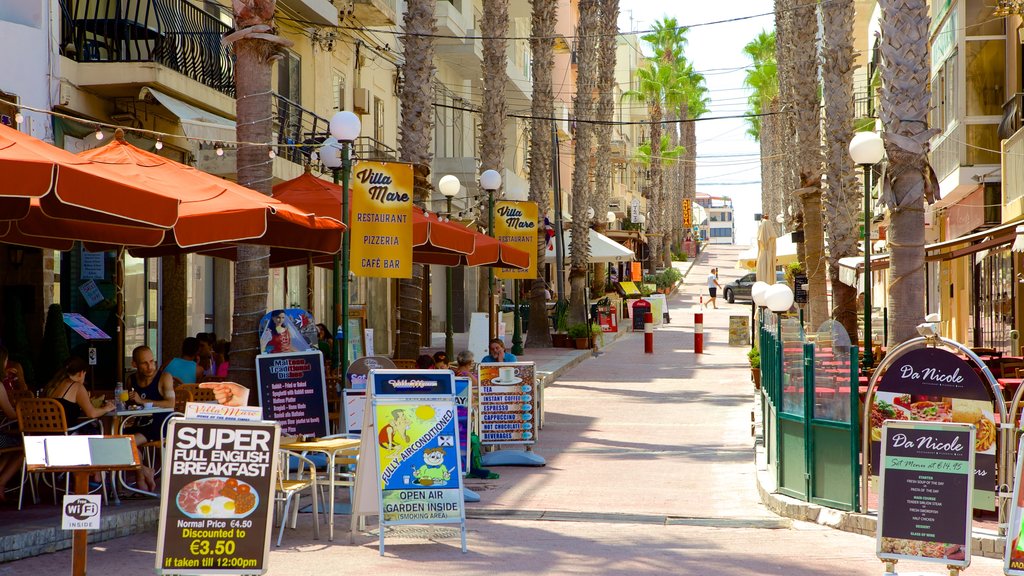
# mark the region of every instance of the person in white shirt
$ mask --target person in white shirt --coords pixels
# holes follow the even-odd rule
[[[708,291],[710,296],[708,302],[703,304],[703,307],[710,305],[715,309],[717,309],[716,299],[717,291],[721,286],[717,279],[718,269],[716,268],[712,268],[707,280]]]

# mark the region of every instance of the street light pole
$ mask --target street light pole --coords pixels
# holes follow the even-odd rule
[[[445,347],[447,356],[450,362],[454,357],[453,324],[452,268],[448,265],[445,269],[446,283],[446,314]],[[452,199],[461,190],[461,184],[457,177],[450,175],[446,175],[441,178],[438,184],[439,189],[446,199],[447,218],[450,220],[452,213]]]
[[[871,257],[871,166],[878,163],[884,155],[884,144],[880,136],[874,132],[858,132],[849,143],[849,152],[854,162],[863,168],[864,176],[864,201],[863,205],[864,231],[864,271],[863,275],[864,311],[864,360],[863,365],[866,371],[873,363],[872,328],[872,306]]]
[[[488,236],[494,238],[494,197],[495,191],[499,189],[501,185],[501,175],[495,170],[485,170],[480,177],[480,185],[488,192]],[[493,266],[488,268],[488,303],[489,325],[489,340],[498,337],[498,327],[499,325],[495,303],[495,279]]]
[[[327,168],[331,169],[334,183],[339,185],[339,171],[341,191],[341,221],[347,229],[343,235],[341,251],[334,256],[333,280],[335,335],[335,344],[332,350],[332,367],[343,377],[348,367],[348,334],[347,330],[349,311],[348,297],[350,236],[347,230],[349,223],[349,182],[352,165],[351,158],[351,151],[354,140],[358,137],[361,127],[359,117],[352,112],[342,111],[335,114],[330,121],[330,131],[332,136],[325,141],[321,149],[320,156],[321,160]]]

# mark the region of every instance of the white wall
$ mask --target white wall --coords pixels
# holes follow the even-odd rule
[[[51,79],[58,77],[58,59],[55,45],[51,46],[50,37],[59,38],[59,20],[56,8],[57,0],[5,0],[0,3],[0,54],[7,55],[0,59],[0,91],[17,95],[20,104],[46,110],[50,109],[59,89],[59,82]],[[52,142],[52,125],[48,115],[26,111],[22,112],[25,120],[20,129],[37,137]]]

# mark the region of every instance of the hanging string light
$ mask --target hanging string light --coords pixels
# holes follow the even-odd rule
[[[160,150],[163,148],[163,144],[162,140],[158,137],[154,145],[154,146],[156,150]]]
[[[1024,3],[1020,0],[997,0],[996,7],[992,14],[993,17],[1005,17],[1016,14],[1024,14]]]
[[[16,123],[16,124],[21,125],[24,121],[24,117],[23,115],[20,111],[15,114],[14,119]]]
[[[97,128],[97,129],[94,135],[96,139],[96,140],[101,141],[103,140],[105,136],[102,130],[102,128]]]
[[[222,145],[218,144],[215,151],[217,156],[220,157],[224,155],[224,149]]]
[[[270,159],[274,159],[276,156],[276,152],[272,149],[270,149],[268,155]]]

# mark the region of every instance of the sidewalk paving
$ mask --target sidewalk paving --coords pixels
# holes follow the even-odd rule
[[[626,333],[594,359],[584,350],[586,360],[564,374],[546,389],[547,416],[534,451],[548,460],[541,468],[496,468],[500,479],[466,481],[483,498],[480,503],[467,505],[468,554],[460,553],[457,531],[449,527],[404,526],[387,531],[385,557],[378,556],[375,526],[368,532],[351,535],[341,530],[335,542],[312,540],[311,517],[302,514],[298,530],[286,530],[283,548],[272,548],[270,574],[285,576],[323,573],[326,567],[347,574],[506,574],[743,575],[754,574],[818,575],[831,572],[869,576],[883,573],[872,538],[778,516],[760,504],[751,423],[755,397],[744,347],[728,347],[729,315],[750,313],[748,305],[720,303],[720,310],[704,310],[705,354],[693,355],[693,305],[705,290],[709,267],[719,266],[723,283],[743,274],[732,266],[741,247],[712,247],[692,268],[677,293],[669,297],[673,321],[655,332],[654,355],[643,354],[643,334]],[[107,576],[150,573],[154,562],[155,531],[91,546],[89,567]],[[0,575],[37,573],[69,566],[70,553],[66,551],[1,565]],[[976,557],[966,574],[1001,574],[1000,561]],[[941,566],[901,561],[899,571],[927,569],[941,573]]]

